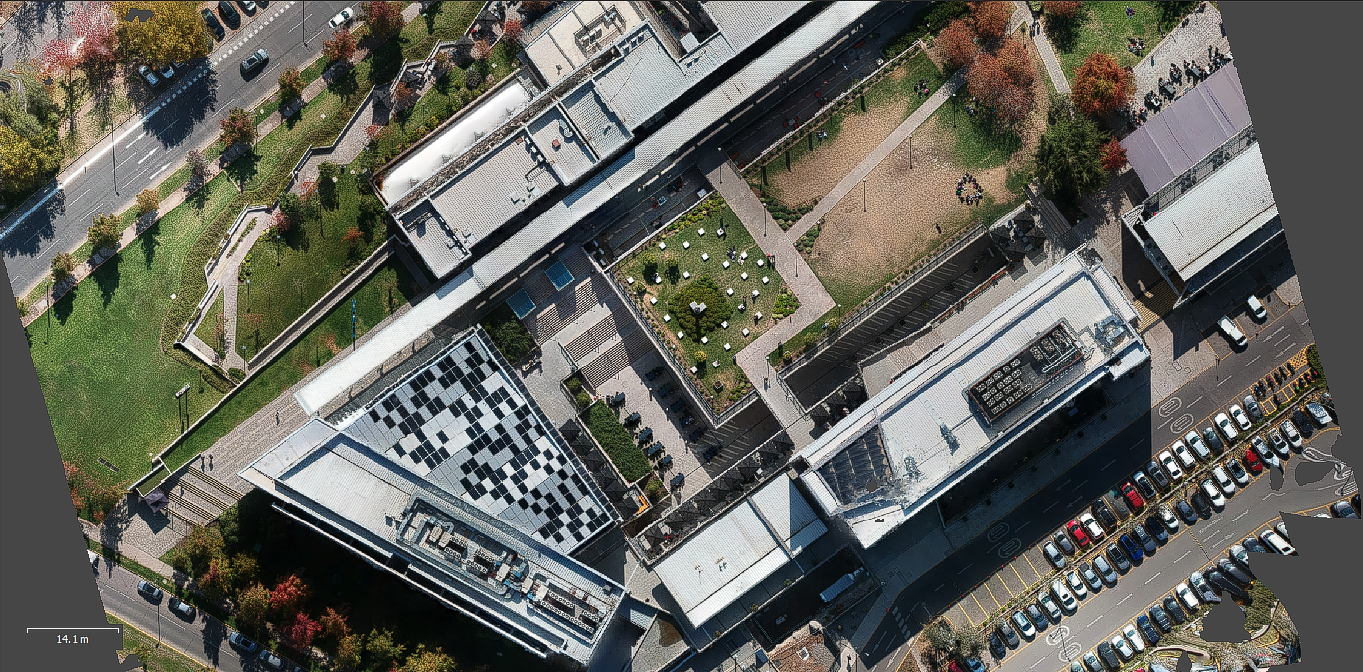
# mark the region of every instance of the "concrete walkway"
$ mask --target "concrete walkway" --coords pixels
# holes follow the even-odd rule
[[[743,349],[737,356],[737,362],[757,390],[760,396],[799,447],[806,443],[813,424],[769,365],[767,354],[821,317],[836,305],[791,241],[776,225],[765,222],[768,216],[764,206],[729,160],[716,153],[701,168],[765,254],[774,255],[777,270],[799,300],[800,306],[793,315],[782,320]],[[796,431],[796,425],[809,424],[805,431]]]
[[[231,253],[221,260],[208,279],[208,285],[212,286],[216,283],[223,294],[224,302],[225,332],[225,365],[228,369],[237,368],[246,371],[247,365],[237,344],[238,301],[245,289],[237,282],[240,265],[255,243],[269,227],[269,221],[263,212],[247,216],[243,221],[236,242],[229,242],[228,249]],[[236,249],[232,251],[234,244]]]
[[[965,68],[957,72],[889,135],[851,171],[841,179],[827,195],[821,198],[813,210],[801,217],[785,234],[791,242],[797,240],[830,211],[891,153],[895,150],[954,94],[963,86],[965,79]],[[1025,3],[1018,3],[1018,8],[1010,19],[1008,34],[1016,31],[1018,27],[1029,21],[1031,16]]]
[[[1015,5],[1022,11],[1026,11],[1033,24],[1029,32],[1047,70],[1053,85],[1059,93],[1066,95],[1071,93],[1070,85],[1054,49],[1045,33],[1043,24],[1032,15],[1027,4],[1019,0],[1015,0]]]

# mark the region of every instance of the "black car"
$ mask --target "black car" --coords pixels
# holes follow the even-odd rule
[[[706,464],[709,464],[718,454],[722,448],[720,445],[714,445],[705,450],[703,454],[703,459]]]
[[[1190,525],[1196,523],[1198,519],[1197,515],[1186,501],[1180,500],[1176,502],[1174,507],[1180,518],[1186,523]]]
[[[1206,580],[1215,588],[1224,591],[1229,592],[1233,595],[1242,599],[1250,599],[1249,593],[1239,584],[1227,577],[1227,575],[1216,569],[1207,569],[1204,573]]]
[[[1137,625],[1144,637],[1151,646],[1157,645],[1161,638],[1159,631],[1151,622],[1150,618],[1145,615],[1141,615],[1136,618]]]
[[[1106,549],[1106,554],[1109,559],[1116,567],[1120,572],[1125,573],[1131,569],[1131,564],[1120,548],[1114,543],[1110,543]]]
[[[1160,544],[1165,544],[1168,540],[1168,533],[1162,521],[1153,514],[1145,519],[1144,524],[1145,530]]]
[[[990,632],[988,639],[988,644],[991,652],[996,659],[1001,659],[1005,657],[1007,650],[1002,640],[999,636],[997,632]]]
[[[659,366],[648,371],[645,375],[646,380],[651,381],[655,379],[663,373],[663,367]]]
[[[1009,646],[1018,646],[1020,641],[1016,632],[1009,624],[1006,620],[998,626],[998,631],[1002,636],[1005,643]]]
[[[1182,607],[1174,597],[1170,596],[1166,596],[1162,601],[1162,605],[1164,609],[1173,619],[1178,624],[1186,623],[1187,617]]]
[[[1207,427],[1202,430],[1203,438],[1212,451],[1219,455],[1223,452],[1225,445],[1220,436],[1213,427]]]
[[[1113,648],[1110,643],[1103,641],[1097,647],[1097,653],[1104,663],[1112,670],[1120,670],[1121,664]]]
[[[1106,503],[1100,499],[1093,503],[1092,508],[1094,515],[1106,526],[1110,529],[1114,529],[1118,526],[1119,522],[1116,517]]]
[[[691,432],[688,437],[688,441],[692,443],[696,443],[702,438],[703,438],[707,431],[707,427],[700,427]]]
[[[1248,586],[1254,580],[1246,571],[1230,560],[1226,558],[1222,558],[1217,561],[1217,566],[1221,574],[1226,576],[1244,586]]]
[[[1172,631],[1174,625],[1169,616],[1160,606],[1156,605],[1151,607],[1148,611],[1151,620],[1158,624],[1161,629],[1166,633]]]
[[[1210,501],[1204,493],[1200,491],[1196,491],[1189,498],[1190,503],[1203,518],[1209,519],[1213,514],[1213,510]]]
[[[1075,552],[1075,548],[1073,544],[1070,540],[1067,534],[1062,531],[1057,531],[1052,534],[1052,539],[1057,546],[1067,555],[1073,554]]]
[[[676,388],[675,383],[670,382],[662,388],[657,394],[657,398],[661,399],[665,399],[671,396],[675,392]]]
[[[667,409],[667,413],[675,413],[681,410],[685,405],[685,400],[680,399],[671,404]]]
[[[1158,492],[1150,480],[1143,471],[1137,471],[1133,476],[1132,481],[1147,502],[1152,501],[1158,497]]]
[[[1146,473],[1160,490],[1166,492],[1170,489],[1171,483],[1162,468],[1153,460],[1148,462],[1144,470]]]
[[[228,0],[219,0],[218,5],[218,11],[225,23],[234,28],[240,24],[240,15]]]
[[[215,34],[219,41],[225,37],[225,30],[217,17],[213,14],[211,10],[207,8],[202,8],[201,14],[205,23],[211,32]]]
[[[608,406],[615,407],[623,405],[626,400],[626,396],[624,392],[618,392],[617,394],[608,398]]]

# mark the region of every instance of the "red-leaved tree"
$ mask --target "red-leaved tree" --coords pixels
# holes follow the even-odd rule
[[[328,606],[318,621],[322,627],[322,636],[333,641],[338,642],[351,633],[344,607],[340,610]]]
[[[289,231],[292,225],[292,221],[282,208],[274,210],[271,216],[271,226],[275,229],[277,233],[281,233]]]
[[[348,62],[353,56],[357,47],[357,41],[353,33],[345,27],[335,31],[332,38],[323,42],[323,56],[332,62]]]
[[[302,653],[309,653],[313,641],[323,628],[321,624],[300,611],[291,620],[284,624],[281,630],[281,640],[289,648]]]
[[[1024,43],[1020,39],[1010,36],[995,50],[994,54],[1011,84],[1019,87],[1030,88],[1034,83],[1036,72],[1032,58]]]
[[[343,236],[342,240],[352,249],[357,249],[363,240],[363,233],[355,226],[351,226]]]
[[[79,64],[86,72],[91,81],[101,80],[109,77],[117,60],[117,42],[114,17],[107,2],[93,2],[78,8],[73,14],[70,21],[71,33],[77,45]]]
[[[1115,59],[1105,53],[1094,52],[1084,62],[1076,72],[1072,93],[1072,98],[1076,108],[1086,114],[1101,116],[1109,114],[1126,105],[1135,92],[1135,84],[1134,75],[1121,67]]]
[[[368,140],[372,142],[383,129],[383,126],[376,124],[371,124],[366,127],[365,132]]]
[[[514,41],[519,39],[523,32],[523,27],[521,21],[517,18],[513,17],[505,20],[502,26],[504,38]]]
[[[271,611],[288,619],[299,613],[306,601],[310,596],[310,590],[296,574],[291,574],[279,581],[275,588],[270,591],[270,603]]]
[[[975,27],[975,31],[983,40],[988,41],[1002,36],[1007,29],[1009,20],[1014,12],[1016,6],[1012,3],[993,0],[988,1],[970,2],[970,9]]]
[[[487,39],[480,39],[475,41],[472,47],[471,52],[472,57],[477,60],[485,60],[491,53],[492,45]]]
[[[394,87],[392,95],[394,108],[398,110],[403,110],[414,104],[419,98],[417,93],[405,82],[400,82]]]
[[[1010,122],[1020,121],[1032,110],[1035,102],[1032,87],[1036,75],[1030,54],[1019,40],[1009,37],[993,52],[982,52],[977,55],[967,74],[966,80],[968,91],[996,113],[1001,118]]]
[[[1111,172],[1117,171],[1127,164],[1127,154],[1125,149],[1115,138],[1111,139],[1100,148],[1100,161],[1104,169]]]
[[[1062,20],[1066,20],[1074,18],[1080,9],[1081,3],[1076,0],[1055,0],[1043,2],[1043,10],[1046,15]]]
[[[230,147],[238,143],[253,144],[257,136],[257,131],[252,114],[241,108],[232,108],[227,116],[220,121],[220,139],[226,147]]]
[[[953,19],[939,34],[934,43],[949,68],[955,69],[963,67],[971,63],[978,51],[974,31],[968,23],[961,19]]]
[[[365,22],[369,27],[372,34],[381,36],[386,35],[401,28],[404,22],[401,14],[403,3],[395,0],[379,1],[365,2],[361,4],[361,9]]]

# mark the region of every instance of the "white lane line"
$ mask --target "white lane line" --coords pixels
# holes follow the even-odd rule
[[[1120,600],[1117,604],[1117,606],[1119,606],[1126,601],[1132,597],[1132,594],[1128,594]]]
[[[152,156],[159,148],[154,148],[148,152],[142,159],[137,162],[139,166]]]
[[[1086,478],[1085,480],[1076,485],[1074,488],[1070,488],[1072,492],[1077,491],[1089,481]]]
[[[1102,616],[1099,616],[1092,621],[1088,623],[1085,627],[1086,628],[1090,627],[1097,623],[1100,619],[1101,621]]]
[[[71,200],[73,204],[85,195],[91,191],[91,188],[87,188],[85,191],[81,192],[82,193]]]
[[[1195,405],[1204,398],[1203,396],[1199,396],[1197,399],[1192,402],[1189,403],[1188,406],[1192,406]]]
[[[1156,579],[1163,572],[1158,572],[1145,582],[1145,585],[1148,585]]]
[[[1047,507],[1043,509],[1042,513],[1046,513],[1047,512],[1051,509],[1058,505],[1058,502],[1053,502],[1052,504]]]
[[[1258,355],[1260,356],[1257,356],[1253,359],[1249,361],[1246,365],[1251,365],[1258,361],[1258,360],[1262,358],[1262,355]]]
[[[1017,527],[1015,531],[1016,532],[1021,530],[1030,524],[1030,519]]]
[[[131,141],[126,145],[125,144],[125,149],[129,149],[137,142],[146,137],[148,133],[144,131],[141,135]]]
[[[1112,466],[1115,462],[1115,457],[1114,459],[1110,461],[1101,468],[1100,470],[1105,470]]]
[[[1178,559],[1176,559],[1175,563],[1177,563],[1184,559],[1186,557],[1191,553],[1191,550],[1187,551],[1185,551],[1185,553],[1181,555]]]
[[[943,588],[945,584],[940,584],[935,590],[934,588],[934,592],[938,592],[939,591]]]
[[[150,178],[153,178],[171,165],[171,163],[167,162],[159,167],[158,169],[151,174]]]
[[[1216,384],[1218,387],[1224,384],[1230,380],[1229,376]]]
[[[960,575],[965,571],[972,567],[974,563],[972,562],[963,567],[962,569],[957,572],[958,576]]]

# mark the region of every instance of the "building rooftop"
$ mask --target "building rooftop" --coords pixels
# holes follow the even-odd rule
[[[548,85],[553,86],[631,29],[645,20],[632,2],[623,1],[611,2],[590,0],[572,3],[572,8],[557,18],[551,26],[527,45],[524,54]]]
[[[1149,193],[1153,193],[1188,170],[1251,123],[1248,107],[1235,65],[1231,63],[1223,67],[1145,123],[1121,142],[1127,153],[1128,161]]]
[[[448,347],[428,365],[412,373],[342,425],[342,429],[378,453],[461,501],[468,503],[562,553],[570,553],[612,522],[601,499],[578,471],[576,461],[547,421],[491,353],[492,348],[474,330]]]
[[[347,433],[316,418],[240,472],[242,477],[288,505],[284,511],[332,538],[539,655],[559,651],[585,663],[624,595],[622,585],[437,489],[398,462],[392,462]]]
[[[561,183],[572,183],[588,171],[598,160],[577,128],[570,122],[560,106],[555,105],[531,122],[528,128],[530,135]]]
[[[563,101],[563,105],[574,124],[576,129],[591,147],[598,157],[607,157],[631,139],[632,135],[618,116],[599,96],[594,82],[589,80],[567,95]]]
[[[695,627],[700,626],[789,561],[825,532],[826,528],[790,479],[782,477],[774,480],[686,541],[655,567],[656,573],[683,610],[686,619]]]
[[[800,477],[826,514],[843,516],[862,545],[868,547],[933,501],[1004,446],[1090,384],[1106,376],[1117,377],[1147,357],[1145,346],[1129,325],[1136,319],[1136,311],[1101,264],[1089,267],[1076,252],[996,307],[989,315],[907,372],[799,453],[810,468]]]

